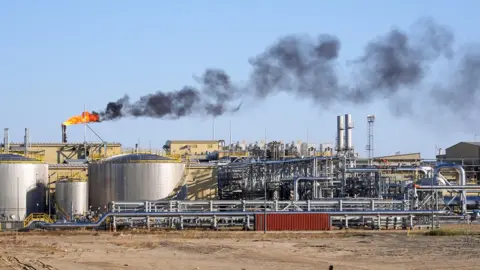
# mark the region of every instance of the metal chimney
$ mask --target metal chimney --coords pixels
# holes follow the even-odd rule
[[[28,128],[25,128],[24,145],[24,154],[27,155],[29,150],[29,132]]]
[[[67,132],[66,130],[67,126],[62,124],[61,126],[62,130],[62,143],[67,143]]]
[[[9,130],[10,129],[6,128],[4,130],[4,152],[7,153],[8,153],[10,148],[9,143]]]
[[[344,116],[339,115],[338,117],[337,115],[337,151],[340,152],[344,150],[345,135]]]
[[[347,150],[348,151],[353,149],[352,137],[353,123],[352,119],[351,114],[345,114],[345,125],[346,129],[345,138],[345,150]]]

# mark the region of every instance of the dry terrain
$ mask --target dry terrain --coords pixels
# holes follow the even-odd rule
[[[226,269],[276,269],[328,269],[331,264],[337,269],[480,269],[480,259],[478,253],[480,249],[480,228],[468,226],[469,235],[443,236],[426,236],[423,231],[410,233],[408,236],[406,231],[382,231],[378,232],[366,231],[298,233],[284,233],[270,232],[266,234],[255,232],[213,232],[209,231],[159,232],[144,233],[136,231],[111,233],[103,232],[58,232],[0,233],[0,270],[9,269],[46,269],[50,270],[91,269]]]

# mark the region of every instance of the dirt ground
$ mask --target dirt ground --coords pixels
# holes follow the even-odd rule
[[[330,264],[337,269],[480,269],[480,259],[478,255],[480,248],[480,228],[469,228],[473,234],[457,236],[426,236],[423,232],[413,232],[408,235],[406,231],[382,231],[378,232],[366,231],[341,231],[306,233],[287,233],[269,232],[265,235],[258,232],[214,232],[210,231],[156,232],[147,233],[135,232],[120,232],[114,233],[100,232],[0,233],[0,269],[46,269],[50,270],[91,269],[220,269],[252,270],[263,269],[329,269]]]

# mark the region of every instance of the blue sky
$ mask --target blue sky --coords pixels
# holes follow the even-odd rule
[[[21,141],[25,127],[29,127],[33,142],[51,142],[60,140],[60,124],[70,116],[81,113],[85,103],[89,111],[103,109],[107,102],[128,94],[133,98],[160,90],[170,91],[195,82],[192,75],[200,75],[205,68],[223,68],[237,81],[245,80],[251,70],[247,59],[260,53],[280,36],[288,34],[307,34],[314,35],[325,33],[336,35],[342,41],[340,62],[358,57],[369,40],[385,33],[393,27],[407,28],[419,18],[429,16],[454,30],[457,43],[478,42],[480,38],[477,30],[479,1],[415,1],[411,0],[395,1],[344,1],[220,0],[186,1],[3,1],[0,5],[0,85],[2,96],[1,127],[9,127],[12,140]],[[233,140],[261,141],[266,127],[268,139],[288,141],[306,140],[308,128],[309,142],[323,143],[335,141],[336,114],[351,113],[354,121],[353,142],[360,154],[364,156],[367,137],[366,115],[376,113],[375,136],[375,154],[381,155],[421,151],[424,157],[432,157],[436,145],[445,148],[459,141],[473,141],[476,128],[452,129],[449,122],[442,126],[421,123],[410,117],[398,118],[392,116],[386,102],[382,101],[362,106],[349,107],[338,105],[325,109],[307,100],[302,100],[282,93],[259,104],[247,106],[237,114],[222,116],[216,120],[216,136],[229,140],[229,121],[232,121]],[[125,119],[91,125],[105,140],[120,142],[126,146],[132,146],[140,139],[140,146],[160,148],[167,139],[212,139],[212,118],[190,117],[175,121],[156,119]],[[83,126],[69,127],[69,141],[83,141]]]

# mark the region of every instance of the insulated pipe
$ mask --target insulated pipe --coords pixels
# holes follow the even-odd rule
[[[456,169],[459,174],[460,180],[459,178],[460,185],[458,186],[466,186],[466,178],[465,171],[462,166],[455,164],[440,164],[435,167],[432,180],[433,183],[433,178],[440,174],[440,171],[445,168],[449,168]],[[467,207],[466,198],[466,191],[465,189],[461,190],[462,209],[462,213],[466,213],[467,212],[466,205]],[[449,186],[450,188],[451,190],[451,186]]]
[[[421,185],[422,186],[417,185],[416,188],[416,189],[421,190],[426,190],[424,189],[432,190],[430,189],[439,190],[450,190],[454,189],[459,190],[480,190],[480,185],[466,185],[462,186],[458,185],[446,186],[439,186]]]
[[[323,181],[327,180],[331,180],[331,177],[300,177],[293,180],[294,186],[294,201],[298,201],[298,181],[303,180],[310,181],[323,180]]]
[[[376,168],[347,168],[346,167],[345,172],[377,172],[381,171],[380,169]]]
[[[186,216],[190,217],[213,216],[253,216],[260,213],[257,211],[249,212],[114,212],[110,212],[104,215],[101,219],[94,223],[38,223],[39,227],[44,228],[95,228],[101,226],[108,217],[179,217]],[[300,214],[323,213],[328,214],[331,216],[377,216],[381,215],[390,216],[419,215],[444,214],[447,212],[445,211],[433,211],[417,210],[403,211],[405,210],[393,211],[389,210],[385,211],[379,211],[343,211],[321,212],[289,211],[277,211],[272,213],[277,214]]]

